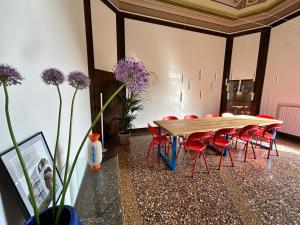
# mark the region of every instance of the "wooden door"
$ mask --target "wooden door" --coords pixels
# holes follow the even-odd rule
[[[114,74],[111,72],[99,70],[94,71],[93,93],[91,93],[91,102],[92,118],[94,119],[99,111],[101,106],[100,105],[100,93],[104,94],[103,95],[103,105],[118,87],[116,86],[115,81]],[[122,107],[116,98],[115,98],[106,109],[104,112],[103,118],[104,130],[104,134],[105,140],[109,140],[117,135],[119,131],[119,122],[115,118],[120,116],[122,112]],[[101,133],[101,122],[100,119],[92,131]],[[125,93],[125,87],[124,89],[122,93]]]

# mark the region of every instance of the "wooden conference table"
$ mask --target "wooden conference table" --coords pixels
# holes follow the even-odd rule
[[[170,159],[161,151],[159,146],[158,149],[158,153],[160,157],[162,157],[168,167],[172,170],[176,170],[176,158],[177,140],[177,136],[183,136],[188,135],[195,132],[216,131],[223,128],[241,128],[248,125],[253,125],[266,126],[272,124],[282,123],[282,121],[270,119],[261,118],[252,116],[240,115],[239,116],[227,117],[205,118],[201,118],[185,120],[184,119],[180,120],[165,120],[153,121],[157,126],[165,131],[172,136],[172,153]]]

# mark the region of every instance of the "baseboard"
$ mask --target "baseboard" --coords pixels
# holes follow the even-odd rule
[[[146,128],[134,128],[136,129],[131,129],[131,133],[134,134],[148,133],[148,129]]]
[[[277,133],[279,137],[290,139],[298,141],[300,141],[300,137],[298,136],[293,135],[281,132],[278,131]]]

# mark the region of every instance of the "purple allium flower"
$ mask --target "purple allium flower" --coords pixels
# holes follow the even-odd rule
[[[120,81],[126,84],[126,86],[128,90],[135,94],[138,94],[145,90],[145,89],[148,84],[148,79],[149,73],[146,69],[143,63],[133,58],[126,58],[121,60],[120,60],[118,64],[114,67],[115,78]]]
[[[50,85],[59,85],[63,83],[65,79],[63,72],[55,68],[48,68],[43,71],[41,77],[45,84]]]
[[[90,84],[90,82],[91,82],[89,77],[83,73],[79,71],[74,71],[70,73],[69,73],[68,77],[68,81],[69,85],[75,88],[79,89],[83,89],[87,88]]]
[[[3,84],[8,85],[6,86],[13,85],[21,84],[21,82],[24,78],[21,75],[16,69],[9,65],[4,64],[0,64],[0,86]]]

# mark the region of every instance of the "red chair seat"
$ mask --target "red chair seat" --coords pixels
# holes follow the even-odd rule
[[[216,137],[214,140],[214,144],[218,146],[225,147],[228,145],[229,145],[230,141],[228,140],[224,137]]]
[[[260,129],[258,130],[254,133],[256,136],[263,137],[269,139],[273,139],[273,137],[274,139],[273,134],[267,132],[266,131],[264,135],[264,129]]]
[[[252,135],[241,135],[239,138],[244,141],[248,141],[252,139]]]
[[[167,136],[163,135],[155,137],[153,137],[153,140],[154,144],[161,144],[170,143],[171,142],[169,138]]]
[[[187,146],[189,150],[196,151],[203,151],[206,147],[207,146],[200,141],[198,140],[190,140]]]

